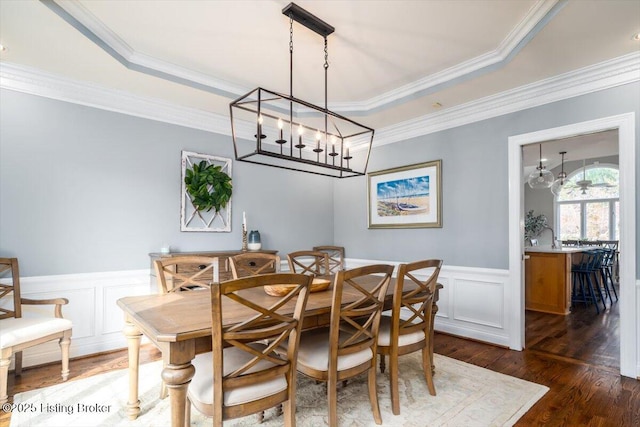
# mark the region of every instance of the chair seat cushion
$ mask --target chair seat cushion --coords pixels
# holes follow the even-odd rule
[[[386,347],[390,346],[391,341],[391,317],[387,316],[381,316],[380,326],[378,336],[378,345]],[[401,347],[416,343],[421,341],[426,338],[424,331],[418,331],[407,334],[399,335],[398,346]]]
[[[321,328],[302,333],[298,349],[298,353],[297,364],[320,371],[327,371],[329,363],[329,328]],[[373,352],[368,348],[359,352],[338,357],[338,362],[337,367],[338,371],[346,370],[366,362],[373,358]]]
[[[196,355],[192,363],[196,369],[195,374],[188,389],[189,397],[192,401],[198,401],[209,405],[213,405],[213,363],[212,352]],[[224,393],[224,406],[232,406],[247,403],[275,394],[287,389],[287,381],[284,374],[268,381],[230,390]],[[250,354],[234,347],[230,347],[223,350],[224,363],[223,374],[227,375],[242,366],[253,358]],[[275,364],[262,360],[246,372],[251,373],[267,369]],[[259,346],[255,343],[254,347]]]
[[[28,342],[42,337],[72,329],[72,322],[67,319],[51,317],[49,318],[9,318],[0,320],[0,348],[4,349]]]

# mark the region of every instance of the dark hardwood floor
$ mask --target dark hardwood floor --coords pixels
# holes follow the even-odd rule
[[[548,386],[551,390],[518,421],[517,426],[609,426],[616,427],[640,425],[640,381],[619,376],[619,319],[618,304],[597,316],[593,307],[576,307],[568,317],[531,312],[526,312],[526,349],[520,352],[437,333],[435,339],[435,352],[485,368]],[[70,380],[80,379],[103,372],[127,368],[127,354],[126,350],[72,360]],[[60,368],[59,363],[25,370],[22,376],[16,379],[10,373],[9,380],[9,395],[60,383]],[[151,344],[141,348],[141,363],[159,359],[161,355]],[[0,426],[8,426],[10,414],[0,413]]]

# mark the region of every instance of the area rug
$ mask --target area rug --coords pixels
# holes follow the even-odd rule
[[[434,378],[437,396],[430,396],[421,369],[420,352],[400,357],[400,392],[401,414],[396,416],[391,412],[390,391],[388,373],[378,374],[379,402],[384,426],[479,426],[511,426],[548,391],[547,387],[495,372],[439,355],[435,355],[436,374]],[[159,400],[160,361],[140,366],[140,389],[141,413],[135,421],[128,420],[124,410],[128,395],[128,370],[119,370],[16,395],[11,420],[11,427],[38,426],[149,426],[160,427],[170,425],[169,399]],[[348,385],[338,390],[338,413],[340,425],[350,427],[375,426],[367,393],[366,374],[349,381]],[[326,387],[299,375],[298,380],[297,413],[297,425],[304,427],[328,425],[327,416]],[[272,409],[265,413],[264,427],[281,426],[284,420]],[[225,426],[255,426],[258,418],[255,415],[225,422]],[[209,426],[211,422],[192,409],[191,426]]]

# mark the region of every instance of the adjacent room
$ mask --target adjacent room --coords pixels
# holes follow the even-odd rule
[[[334,0],[330,1],[132,0],[0,0],[0,426],[38,425],[273,426],[473,425],[478,426],[574,425],[633,426],[640,420],[640,225],[638,221],[640,170],[640,2],[628,0]]]

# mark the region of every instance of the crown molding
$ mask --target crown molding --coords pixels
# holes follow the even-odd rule
[[[536,82],[444,110],[385,127],[376,131],[375,146],[380,146],[488,119],[526,109],[634,82],[640,81],[640,52],[630,54]]]
[[[459,126],[562,100],[629,83],[640,81],[640,51],[577,70],[454,107],[375,130],[374,148]],[[72,80],[25,66],[0,61],[0,88],[7,89],[101,109],[230,136],[230,121],[228,116],[176,105],[157,99],[139,96],[88,83]]]
[[[507,36],[496,49],[446,69],[364,101],[354,102],[330,103],[331,110],[342,113],[357,114],[370,114],[435,92],[469,79],[478,77],[488,72],[504,67],[567,3],[567,0],[540,0],[530,9],[525,17]]]
[[[29,94],[68,102],[148,119],[223,134],[230,134],[229,118],[225,116],[203,111],[198,109],[179,106],[168,102],[153,98],[139,96],[126,92],[107,88],[94,84],[72,80],[36,69],[20,65],[0,61],[0,88],[8,89]]]
[[[79,2],[75,2],[51,0],[39,0],[46,6],[75,28],[86,37],[95,43],[111,56],[127,68],[219,95],[234,99],[249,91],[251,89],[240,85],[164,61],[143,53],[136,51],[117,34],[108,27]]]
[[[330,103],[329,108],[336,112],[355,115],[368,115],[391,107],[396,106],[505,66],[566,4],[569,0],[538,0],[531,8],[526,15],[510,32],[497,48],[484,54],[413,82],[363,101]],[[101,21],[79,2],[73,2],[54,0],[39,0],[84,35],[129,69],[141,72],[229,98],[234,99],[246,93],[251,89],[170,63],[134,50],[119,36]]]

